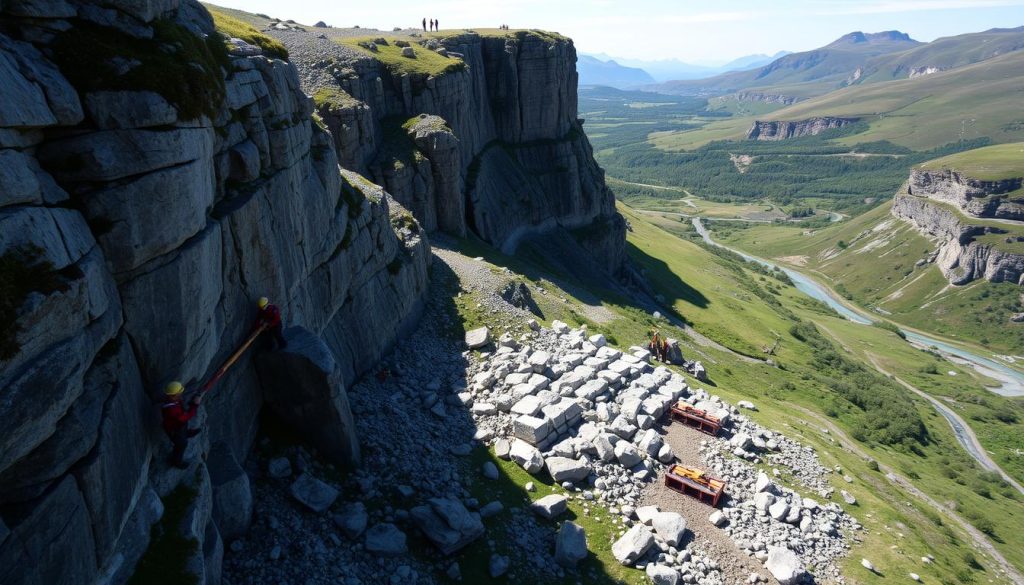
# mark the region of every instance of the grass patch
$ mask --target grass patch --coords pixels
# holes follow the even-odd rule
[[[975,179],[993,181],[1024,177],[1024,143],[1011,143],[991,146],[959,153],[940,158],[920,164],[917,168],[923,170],[954,170]]]
[[[402,47],[395,45],[395,41],[400,39],[385,39],[385,44],[377,44],[374,37],[335,39],[339,43],[356,50],[382,63],[393,76],[412,75],[437,76],[464,70],[467,64],[461,59],[450,56],[446,57],[416,44],[409,44],[416,56],[412,58],[402,56]],[[376,47],[376,51],[372,51],[367,47],[372,43]]]
[[[111,90],[152,91],[160,95],[177,108],[180,120],[193,120],[204,114],[213,119],[224,98],[225,90],[222,69],[228,65],[229,58],[224,44],[219,36],[211,35],[204,39],[193,34],[187,29],[169,20],[153,21],[154,36],[150,39],[138,39],[116,29],[78,21],[66,31],[58,33],[52,45],[51,58],[79,92]]]
[[[317,90],[313,95],[314,102],[318,110],[325,109],[330,112],[336,112],[345,109],[358,107],[362,102],[356,99],[339,87],[324,87]]]
[[[289,56],[288,51],[284,45],[276,39],[259,31],[249,24],[232,16],[221,10],[209,5],[205,6],[213,18],[216,30],[230,38],[238,38],[261,48],[265,56],[279,59],[287,60]]]

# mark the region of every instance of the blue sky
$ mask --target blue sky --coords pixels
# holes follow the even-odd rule
[[[388,30],[396,26],[417,25],[422,17],[437,17],[443,28],[490,27],[505,23],[515,28],[541,28],[560,32],[573,38],[579,51],[645,60],[674,58],[693,63],[724,62],[747,54],[806,50],[820,46],[848,32],[858,30],[869,32],[898,29],[921,41],[997,27],[1024,26],[1024,0],[570,0],[441,0],[437,1],[385,0],[374,2],[343,0],[304,0],[284,4],[278,0],[214,0],[219,4],[310,24],[320,19],[338,27],[357,25]]]

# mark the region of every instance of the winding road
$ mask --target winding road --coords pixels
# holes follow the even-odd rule
[[[879,463],[879,468],[890,482],[906,491],[929,505],[939,513],[946,516],[958,524],[971,538],[975,546],[989,554],[998,564],[1007,577],[1017,585],[1024,585],[1024,577],[992,544],[985,535],[949,507],[945,506],[913,485],[911,481],[887,465]],[[827,418],[815,412],[792,403],[791,407],[802,412],[828,429],[830,433],[834,435],[843,442],[842,446],[862,458],[875,460],[865,451],[840,428]]]
[[[991,459],[971,428],[962,418],[939,400],[886,371],[871,354],[866,354],[869,360],[876,369],[884,375],[890,377],[898,383],[928,401],[949,423],[957,439],[968,453],[983,467],[998,474],[1008,483],[1024,495],[1024,487],[1005,472]]]

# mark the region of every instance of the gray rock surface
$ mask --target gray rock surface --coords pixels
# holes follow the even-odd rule
[[[287,348],[266,354],[256,363],[265,398],[271,407],[287,422],[326,455],[340,465],[355,466],[360,462],[359,447],[341,371],[332,353],[325,343],[307,330],[293,326],[284,332],[289,344]]]
[[[551,494],[538,499],[529,506],[533,511],[542,517],[548,519],[553,519],[565,513],[568,508],[567,499],[565,496],[558,494]]]
[[[295,499],[311,510],[319,514],[326,512],[338,497],[340,493],[337,489],[307,473],[298,477],[290,486],[290,492]]]
[[[586,534],[582,527],[571,521],[564,521],[556,534],[555,559],[562,567],[572,568],[587,557],[588,553]]]
[[[653,546],[655,541],[653,533],[644,524],[637,524],[632,527],[612,545],[612,552],[615,558],[622,564],[628,566],[632,565],[641,557]]]
[[[410,513],[419,528],[443,554],[449,555],[463,548],[484,534],[485,529],[479,514],[470,513],[460,501],[449,498],[431,498],[426,505],[414,507]]]
[[[392,557],[401,555],[407,552],[406,536],[396,525],[389,523],[381,523],[373,526],[366,531],[365,536],[365,544],[366,550],[372,554],[385,557]]]
[[[359,537],[366,528],[368,521],[368,514],[365,505],[361,502],[354,502],[344,506],[340,512],[334,515],[333,521],[348,539],[353,540]]]
[[[797,555],[789,549],[781,547],[769,547],[768,554],[765,566],[781,585],[792,585],[801,582],[806,574],[806,570]]]

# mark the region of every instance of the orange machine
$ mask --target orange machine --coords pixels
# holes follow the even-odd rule
[[[713,507],[717,507],[720,498],[724,492],[727,481],[707,475],[703,470],[676,464],[665,473],[665,485],[669,488],[709,504]]]
[[[709,415],[706,411],[695,408],[683,402],[680,402],[671,408],[670,414],[672,419],[694,427],[701,431],[713,436],[716,435],[721,428],[722,424],[719,418]]]

